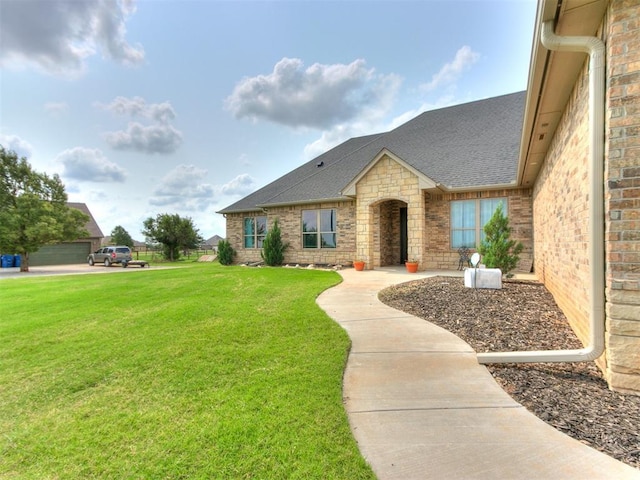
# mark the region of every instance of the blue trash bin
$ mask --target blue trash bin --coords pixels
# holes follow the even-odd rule
[[[13,255],[2,255],[2,261],[1,259],[2,268],[9,268],[13,267],[13,259],[14,259]]]
[[[19,255],[14,255],[14,259],[13,266],[16,267],[20,267],[21,265],[21,256]]]

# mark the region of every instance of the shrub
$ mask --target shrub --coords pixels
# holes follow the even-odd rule
[[[218,260],[221,265],[231,265],[236,254],[235,250],[233,248],[230,243],[226,240],[220,240],[218,244]]]
[[[479,252],[483,257],[483,263],[490,268],[499,268],[506,277],[512,276],[511,271],[516,267],[519,260],[519,255],[523,248],[523,244],[510,239],[511,229],[509,225],[508,218],[504,215],[502,203],[501,202],[489,221],[484,227],[485,238],[480,245]]]
[[[276,218],[273,226],[267,233],[263,242],[261,255],[266,264],[270,266],[281,266],[284,261],[284,254],[290,244],[286,243],[283,243],[281,236],[281,231],[278,224],[278,219]]]

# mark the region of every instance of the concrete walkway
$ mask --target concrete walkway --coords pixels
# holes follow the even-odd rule
[[[380,480],[441,479],[640,479],[640,471],[613,459],[559,432],[530,413],[501,389],[484,366],[478,364],[475,353],[468,344],[449,332],[426,321],[391,308],[378,301],[376,292],[391,285],[436,274],[407,274],[403,268],[383,268],[364,272],[347,269],[339,271],[345,281],[320,295],[316,302],[348,332],[353,344],[344,376],[344,400],[351,427],[361,451]]]

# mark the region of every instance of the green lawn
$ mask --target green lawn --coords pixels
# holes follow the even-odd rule
[[[0,288],[0,478],[166,478],[345,479],[374,478],[353,440],[342,404],[341,384],[349,343],[346,333],[315,305],[315,296],[340,280],[334,272],[286,269],[226,267],[208,263],[187,265],[181,268],[122,273],[1,280]]]

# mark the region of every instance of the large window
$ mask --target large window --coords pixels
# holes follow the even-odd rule
[[[263,241],[267,232],[267,216],[258,216],[254,217],[244,217],[244,248],[262,248]]]
[[[483,227],[490,219],[500,203],[504,204],[502,205],[506,215],[507,209],[507,202],[506,198],[493,198],[487,199],[456,201],[451,202],[451,246],[455,249],[462,247],[476,248],[484,238],[484,234]]]
[[[303,248],[336,248],[337,239],[336,230],[336,209],[322,209],[318,210],[302,210],[302,226]]]

